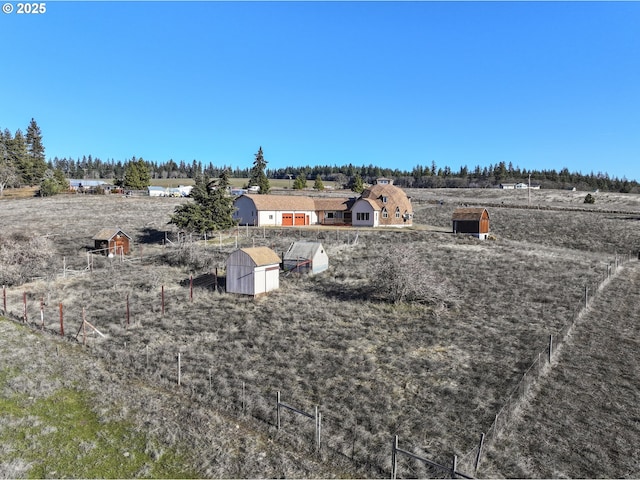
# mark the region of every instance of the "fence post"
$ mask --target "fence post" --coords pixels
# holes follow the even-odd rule
[[[551,334],[549,337],[549,363],[550,365],[552,360],[553,346],[553,337]]]
[[[40,306],[41,325],[41,329],[44,330],[44,299],[45,298],[41,297]]]
[[[475,465],[475,472],[477,472],[479,465],[481,457],[484,441],[485,437],[485,433],[482,433],[480,438],[480,442],[478,447],[478,451],[476,456]]]
[[[588,285],[585,285],[585,308],[589,307],[588,306]]]
[[[181,384],[181,353],[179,352],[177,357],[178,363],[178,376],[177,383],[179,387]]]
[[[129,294],[127,294],[126,297],[126,323],[127,327],[129,326],[130,322],[130,309],[129,298]]]
[[[453,479],[457,478],[456,474],[457,466],[457,455],[454,455],[453,458],[451,474],[451,478]]]
[[[26,324],[27,322],[27,295],[25,290],[23,293],[23,320]]]
[[[276,422],[277,430],[281,429],[280,428],[280,391],[278,391],[277,394],[276,416]]]
[[[60,330],[60,335],[63,336],[64,336],[64,332],[63,315],[63,305],[60,301],[59,306],[59,310]]]
[[[391,479],[394,480],[396,479],[397,471],[397,458],[398,440],[398,436],[396,435],[393,442],[392,449],[392,468]]]
[[[242,412],[244,415],[245,411],[245,383],[243,380],[242,385]]]
[[[3,314],[6,315],[7,311],[7,300],[6,287],[7,286],[3,285]]]
[[[165,310],[165,298],[164,289],[164,285],[162,285],[161,288],[161,312],[162,316],[164,316]]]
[[[193,275],[190,275],[190,292],[189,297],[191,302],[193,299]]]

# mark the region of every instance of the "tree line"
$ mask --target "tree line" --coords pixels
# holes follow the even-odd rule
[[[394,179],[394,184],[406,188],[485,188],[505,183],[531,182],[545,188],[575,188],[579,190],[595,190],[640,193],[640,184],[635,180],[613,177],[601,172],[585,174],[578,172],[570,172],[567,168],[546,170],[524,169],[503,161],[488,165],[470,168],[466,165],[454,171],[449,166],[438,166],[435,161],[425,165],[418,164],[410,170],[384,168],[370,164],[357,166],[351,163],[343,165],[291,166],[269,170],[261,146],[252,167],[242,168],[203,162],[194,159],[190,162],[169,160],[164,162],[148,161],[134,157],[126,160],[102,159],[89,155],[74,159],[56,157],[45,160],[45,149],[40,128],[32,118],[25,135],[20,128],[13,135],[9,129],[0,130],[0,196],[6,187],[33,186],[38,184],[42,195],[54,194],[69,188],[68,179],[99,179],[111,181],[124,188],[145,188],[153,179],[190,178],[219,178],[223,172],[230,178],[250,178],[250,185],[261,186],[262,192],[269,192],[268,179],[295,179],[294,188],[305,188],[307,179],[316,181],[313,187],[320,188],[323,181],[330,181],[347,188],[359,189],[361,182],[373,184],[376,178],[385,177]]]

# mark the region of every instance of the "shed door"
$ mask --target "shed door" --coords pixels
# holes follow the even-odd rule
[[[304,213],[300,214],[296,213],[295,216],[295,225],[305,225],[305,218],[306,218]]]
[[[293,213],[283,213],[282,216],[282,225],[285,226],[293,226]]]

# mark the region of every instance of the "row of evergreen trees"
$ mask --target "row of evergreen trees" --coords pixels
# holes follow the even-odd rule
[[[464,166],[454,172],[449,166],[439,167],[433,161],[429,166],[417,165],[410,171],[378,167],[373,165],[345,165],[293,166],[275,169],[268,169],[261,147],[257,154],[263,163],[263,171],[266,179],[277,179],[314,180],[319,177],[324,181],[331,181],[348,187],[358,174],[367,183],[373,183],[376,178],[384,177],[393,178],[396,185],[407,188],[484,188],[505,183],[529,182],[539,184],[544,188],[576,188],[580,190],[596,190],[624,192],[640,192],[640,185],[637,181],[614,177],[602,172],[585,174],[569,171],[566,167],[559,171],[552,169],[548,170],[522,169],[510,163],[500,162],[483,167],[477,166],[472,169]],[[191,163],[170,161],[163,163],[146,161],[150,179],[185,178],[197,178],[202,175],[211,178],[218,178],[223,171],[227,171],[230,178],[253,178],[255,166],[242,168],[227,165],[215,166],[210,162],[206,165],[194,159]],[[123,179],[126,168],[129,163],[139,161],[134,157],[126,161],[103,161],[90,155],[81,159],[57,159],[49,160],[48,167],[53,170],[58,169],[62,170],[67,178],[90,179]]]
[[[33,118],[24,135],[19,128],[13,135],[8,129],[0,132],[0,195],[5,187],[28,185],[40,185],[42,194],[51,194],[68,187],[68,179],[103,179],[114,180],[117,185],[132,189],[145,188],[153,179],[180,178],[219,178],[223,172],[231,178],[250,178],[249,185],[259,186],[262,193],[269,192],[269,179],[295,179],[294,188],[306,187],[306,179],[330,181],[352,189],[354,182],[372,183],[379,177],[393,178],[396,185],[407,188],[484,188],[504,183],[531,182],[540,184],[544,188],[576,188],[580,190],[595,190],[626,192],[640,192],[640,184],[635,180],[620,179],[600,172],[586,174],[570,172],[566,167],[559,171],[549,170],[522,169],[510,163],[502,162],[472,169],[465,166],[454,172],[449,166],[439,167],[432,161],[430,165],[417,165],[410,171],[367,165],[357,166],[351,163],[346,165],[293,166],[269,170],[261,146],[256,154],[253,166],[249,168],[233,168],[227,165],[215,166],[210,162],[205,165],[200,161],[187,162],[170,160],[163,163],[151,162],[135,157],[125,161],[112,159],[105,161],[90,155],[75,159],[56,157],[45,162],[45,150],[40,129]]]

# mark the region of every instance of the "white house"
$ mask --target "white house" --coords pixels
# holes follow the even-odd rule
[[[364,190],[359,198],[354,204],[351,210],[352,226],[373,227],[384,226],[403,227],[412,225],[413,212],[411,202],[403,190],[393,185],[393,181],[385,178],[381,178],[376,181],[376,184]]]
[[[287,195],[258,195],[246,194],[238,197],[234,200],[235,211],[233,217],[241,225],[264,226],[299,226],[317,224],[318,220],[314,200],[310,197]]]
[[[305,273],[316,274],[328,269],[329,263],[328,255],[320,242],[297,241],[291,244],[289,248],[283,257],[283,268],[285,272]]]
[[[279,288],[280,257],[274,251],[267,247],[252,247],[237,250],[231,253],[226,262],[226,291],[229,293],[234,293],[257,296]]]

